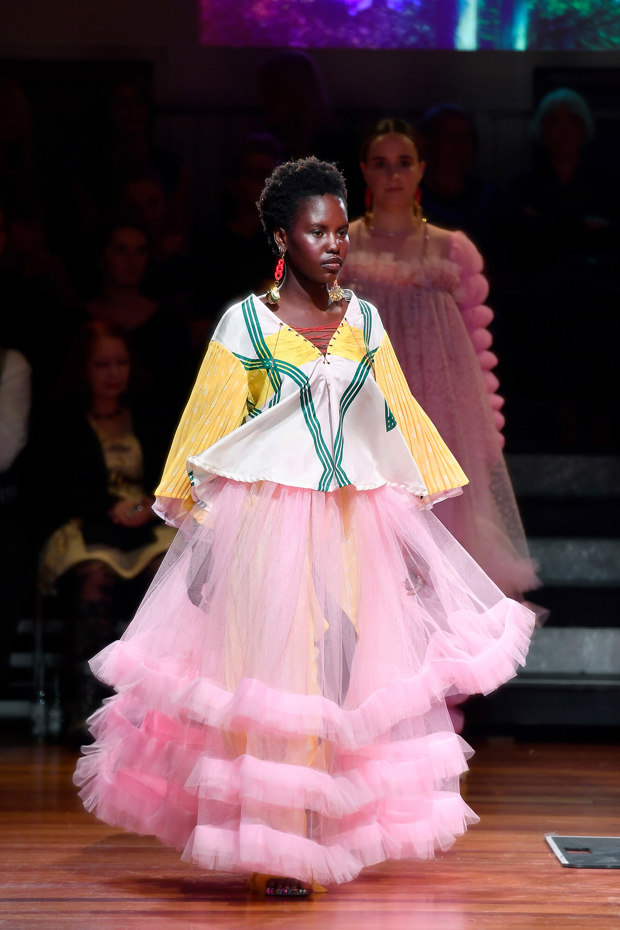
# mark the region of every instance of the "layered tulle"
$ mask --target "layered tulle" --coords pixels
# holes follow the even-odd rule
[[[484,303],[488,292],[479,253],[463,234],[429,228],[430,240],[421,258],[407,238],[392,239],[374,235],[362,221],[352,224],[350,252],[341,279],[352,286],[358,295],[377,304],[412,393],[424,409],[470,480],[461,498],[440,503],[435,514],[507,595],[521,600],[524,593],[539,586],[502,451],[502,398],[496,393],[499,383],[492,369],[498,360],[489,348],[491,341],[487,328],[494,314]]]
[[[108,647],[91,662],[94,672],[118,691],[90,720],[96,741],[79,762],[75,777],[86,807],[111,824],[159,837],[205,868],[287,875],[324,884],[350,880],[365,866],[391,858],[428,857],[445,848],[477,818],[459,796],[458,781],[470,750],[452,730],[444,698],[450,693],[488,692],[511,676],[526,656],[533,620],[531,612],[506,598],[413,495],[390,486],[362,493],[350,487],[332,493],[215,479],[194,490],[199,501],[185,520],[141,608],[121,640]]]

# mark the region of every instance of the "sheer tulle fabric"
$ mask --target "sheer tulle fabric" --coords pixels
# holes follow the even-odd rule
[[[140,609],[122,639],[103,650],[91,663],[95,673],[118,691],[89,721],[96,740],[77,765],[76,780],[86,807],[103,820],[136,832],[153,834],[205,868],[292,876],[324,884],[351,880],[363,867],[390,858],[428,857],[445,848],[477,818],[459,796],[458,781],[470,749],[453,731],[444,699],[448,693],[488,692],[510,677],[526,655],[533,619],[527,608],[506,599],[434,517],[404,490],[387,487],[361,493],[349,487],[330,494],[267,483],[248,485],[217,478],[196,491],[200,501],[186,519]]]
[[[411,256],[407,238],[394,240],[372,235],[363,222],[355,222],[351,232],[351,250],[341,278],[360,296],[377,304],[412,393],[429,416],[471,482],[460,498],[440,503],[435,514],[506,594],[519,599],[539,584],[528,550],[498,431],[503,421],[500,411],[502,400],[494,393],[499,383],[491,370],[498,360],[489,350],[490,338],[486,328],[493,314],[483,303],[488,291],[479,253],[462,233],[443,234],[449,244],[445,257],[429,252],[420,259]]]

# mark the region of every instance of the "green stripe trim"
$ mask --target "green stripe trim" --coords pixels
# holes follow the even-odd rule
[[[335,476],[339,488],[351,484],[342,466],[344,443],[343,426],[346,413],[363,386],[372,368],[377,349],[369,350],[368,345],[372,330],[372,315],[369,305],[363,301],[359,301],[363,322],[363,331],[366,353],[360,362],[349,385],[341,397],[339,405],[339,423],[332,454],[325,442],[313,400],[309,379],[299,368],[283,360],[275,360],[264,339],[252,297],[242,303],[242,311],[257,359],[252,359],[239,354],[233,353],[246,370],[266,369],[274,394],[267,407],[272,407],[279,402],[281,395],[282,375],[288,376],[299,388],[301,409],[307,426],[312,437],[317,455],[324,468],[318,486],[318,490],[327,491]],[[261,409],[254,408],[249,411],[249,417],[256,417]],[[387,404],[386,406],[386,426],[388,421]]]
[[[247,370],[266,369],[275,392],[267,407],[273,407],[281,398],[282,373],[292,379],[300,389],[300,401],[302,412],[312,438],[318,458],[323,466],[323,470],[318,486],[319,490],[327,491],[335,471],[334,459],[324,440],[314,404],[308,377],[297,367],[283,360],[275,361],[263,338],[255,308],[249,299],[243,302],[243,313],[252,343],[259,358],[254,360],[234,352],[235,356]],[[248,416],[253,417],[262,411],[254,409]],[[271,374],[277,375],[277,388],[272,379]]]
[[[313,438],[316,452],[323,466],[323,472],[319,481],[318,490],[327,491],[331,483],[335,470],[334,461],[324,440],[312,397],[309,382],[300,391],[301,406],[306,423]]]
[[[368,353],[360,362],[350,383],[341,398],[339,406],[339,424],[334,445],[334,462],[336,469],[336,476],[341,487],[351,483],[341,466],[344,448],[344,441],[343,428],[345,415],[355,398],[359,393],[372,368],[372,357]]]
[[[367,351],[372,329],[372,314],[369,306],[365,301],[359,300],[359,304],[363,320],[363,330],[364,340]]]
[[[264,360],[260,359],[251,359],[241,355],[237,353],[233,353],[243,366],[247,370],[266,369],[267,367]]]
[[[386,433],[397,427],[397,421],[386,400],[385,403],[385,411]]]
[[[302,411],[309,430],[313,438],[316,452],[323,466],[323,472],[317,489],[327,491],[335,471],[334,459],[323,437],[320,423],[317,416],[312,397],[311,389],[308,377],[297,367],[287,362],[279,361],[279,367],[283,374],[287,374],[300,388],[300,398]]]
[[[279,401],[282,382],[278,369],[277,364],[264,339],[254,304],[251,297],[242,302],[242,310],[248,332],[257,356],[264,361],[264,366],[274,393],[269,405],[272,406]]]

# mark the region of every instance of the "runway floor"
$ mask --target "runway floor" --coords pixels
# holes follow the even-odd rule
[[[355,881],[301,901],[264,900],[250,895],[240,877],[204,874],[155,841],[111,829],[84,812],[71,782],[76,753],[53,745],[0,745],[0,928],[62,930],[178,930],[260,928],[343,930],[525,930],[536,928],[592,930],[620,930],[620,870],[564,869],[545,844],[544,833],[620,836],[620,745],[520,743],[507,739],[480,742],[463,783],[463,794],[482,819],[453,848],[432,862],[392,862],[366,871]]]

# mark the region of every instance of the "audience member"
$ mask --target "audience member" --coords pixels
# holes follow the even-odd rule
[[[16,196],[6,199],[6,206],[0,205],[0,220],[6,233],[6,248],[0,249],[0,315],[2,336],[4,344],[23,353],[31,366],[33,373],[33,406],[32,415],[34,422],[44,413],[45,401],[56,378],[59,362],[63,357],[79,319],[75,295],[66,269],[61,259],[49,250],[38,205],[29,199]]]
[[[149,296],[157,300],[163,299],[180,303],[186,298],[190,285],[190,248],[187,236],[175,223],[170,199],[163,180],[156,169],[149,167],[128,170],[120,180],[116,198],[119,212],[141,226],[148,236],[150,259],[142,290]]]
[[[155,142],[153,128],[153,108],[149,93],[142,81],[133,77],[123,77],[112,83],[104,103],[104,112],[97,117],[97,133],[87,140],[78,171],[77,185],[86,232],[93,234],[110,220],[109,209],[120,182],[129,171],[154,171],[163,183],[169,208],[175,227],[184,232],[188,229],[190,208],[190,187],[187,169],[180,156]]]
[[[135,359],[135,388],[140,398],[149,397],[150,402],[157,404],[163,426],[172,429],[184,402],[194,373],[194,364],[189,333],[186,325],[176,310],[165,304],[156,302],[142,293],[142,285],[148,268],[149,246],[147,235],[142,228],[129,221],[120,220],[107,230],[102,245],[100,260],[101,283],[98,293],[86,306],[87,318],[100,320],[120,326],[130,339]]]
[[[44,591],[55,591],[60,599],[59,614],[67,621],[67,665],[62,687],[69,735],[81,736],[81,725],[100,699],[85,661],[112,640],[117,621],[128,621],[174,535],[172,531],[155,520],[150,492],[158,481],[169,436],[151,408],[132,402],[129,388],[132,368],[126,332],[114,322],[93,321],[84,325],[67,364],[67,376],[57,408],[50,415],[45,433],[39,437],[40,453],[45,463],[48,494],[47,515],[51,532],[41,555],[40,581]]]
[[[325,86],[318,68],[311,56],[299,50],[287,50],[273,55],[263,62],[257,70],[257,85],[259,100],[267,130],[279,139],[285,160],[313,153],[318,154],[326,147],[334,151],[339,131],[331,112],[331,106]],[[336,137],[332,134],[336,129]]]
[[[0,196],[4,197],[9,193],[16,190],[30,192],[36,189],[33,138],[32,116],[29,102],[21,86],[11,78],[0,76]]]
[[[234,299],[241,298],[251,292],[262,293],[270,286],[272,255],[260,223],[257,202],[266,179],[281,160],[281,148],[277,139],[265,132],[249,135],[226,161],[224,181],[226,197],[224,221],[217,234],[200,246],[196,268],[196,288],[194,312],[194,331],[200,350],[220,314]]]
[[[513,188],[513,200],[518,237],[517,243],[529,261],[543,267],[559,260],[569,266],[577,259],[579,263],[595,261],[609,250],[610,237],[616,230],[618,204],[609,186],[610,178],[598,171],[591,146],[595,132],[594,118],[584,98],[570,89],[560,89],[549,94],[541,101],[533,118],[532,137],[536,147],[534,166],[516,179]]]
[[[23,606],[32,563],[27,552],[28,527],[23,504],[23,468],[19,458],[28,440],[31,396],[31,367],[20,352],[4,346],[0,343],[0,584],[2,592],[2,606],[0,628],[0,679],[7,677],[11,647]]]
[[[311,155],[337,163],[347,178],[349,203],[361,202],[361,186],[358,181],[357,153],[353,134],[346,132],[334,114],[324,80],[316,63],[310,55],[298,49],[290,49],[273,54],[258,67],[256,78],[259,102],[263,114],[264,128],[280,141],[283,161]]]
[[[69,273],[61,258],[52,252],[48,244],[42,209],[32,196],[7,196],[5,200],[7,236],[5,259],[7,266],[13,268],[24,283],[31,283],[44,300],[48,300],[61,311],[75,309],[78,303],[78,297],[73,287]]]
[[[514,181],[506,230],[509,260],[503,274],[501,300],[505,321],[499,336],[510,344],[511,365],[503,373],[519,404],[513,409],[517,435],[532,445],[575,451],[610,450],[618,442],[618,367],[613,354],[617,298],[620,197],[618,183],[597,162],[593,144],[595,128],[593,116],[584,98],[570,89],[559,89],[547,95],[539,104],[532,123],[535,157],[533,167]],[[522,361],[527,358],[527,377],[523,378]],[[600,391],[601,383],[608,383],[608,390]]]
[[[447,229],[464,231],[485,255],[486,264],[491,264],[497,246],[501,207],[500,196],[497,188],[476,173],[475,164],[479,142],[477,128],[471,113],[454,104],[443,104],[427,111],[420,122],[419,129],[422,136],[425,170],[420,186],[422,208],[428,221]]]

